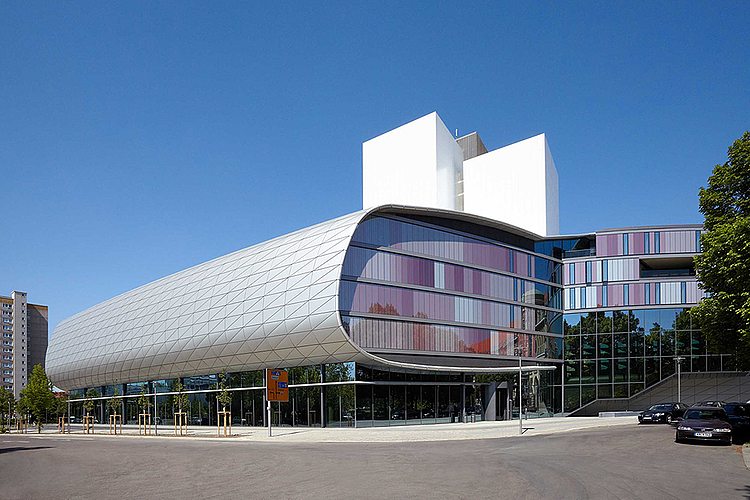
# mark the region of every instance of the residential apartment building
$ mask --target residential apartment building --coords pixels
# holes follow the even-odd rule
[[[20,391],[26,386],[30,373],[37,364],[44,366],[48,340],[48,310],[47,306],[28,303],[26,292],[13,291],[11,296],[0,296],[0,322],[2,334],[2,386],[7,390],[11,391],[16,399],[20,396]]]

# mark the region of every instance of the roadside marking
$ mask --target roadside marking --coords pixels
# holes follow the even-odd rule
[[[2,441],[5,443],[29,443],[29,441],[21,440],[10,440],[6,441]]]

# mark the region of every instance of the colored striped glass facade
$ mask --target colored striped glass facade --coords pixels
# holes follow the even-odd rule
[[[359,225],[348,250],[343,268],[339,299],[345,328],[356,343],[369,349],[401,349],[448,353],[468,353],[497,356],[562,359],[562,288],[559,282],[561,262],[494,242],[407,221],[375,216]]]
[[[699,327],[690,316],[689,310],[705,296],[698,285],[692,259],[700,250],[701,226],[673,228],[667,227],[598,232],[584,237],[588,240],[583,251],[563,251],[565,366],[563,378],[564,412],[573,412],[598,399],[619,399],[632,397],[675,373],[675,356],[685,356],[682,367],[684,372],[735,371],[736,366],[732,355],[709,352]]]

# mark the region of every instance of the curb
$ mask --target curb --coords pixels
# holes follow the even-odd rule
[[[383,428],[392,432],[378,436],[367,435],[363,436],[357,435],[356,431],[346,433],[348,438],[342,439],[329,435],[320,435],[308,440],[283,439],[296,433],[278,435],[273,438],[268,438],[265,429],[262,434],[254,433],[247,435],[240,434],[226,437],[204,434],[184,436],[185,441],[213,441],[249,443],[285,443],[306,444],[321,443],[332,444],[355,443],[395,443],[438,442],[491,439],[519,438],[541,436],[549,436],[555,434],[636,425],[636,423],[623,418],[603,422],[593,419],[589,421],[595,425],[575,425],[568,427],[546,429],[542,427],[530,434],[518,435],[515,424],[512,433],[496,433],[500,428],[489,427],[472,429],[467,435],[462,432],[471,430],[466,428],[446,429],[436,432],[423,429],[427,433],[414,435],[401,435],[398,431],[406,427]],[[81,434],[77,433],[68,434],[48,433],[23,435],[37,439],[66,439],[70,440],[121,439],[155,439],[168,440],[178,438],[170,434],[163,434],[148,436],[133,434],[112,435],[104,433],[100,434]],[[525,422],[527,430],[533,430],[534,423]],[[750,468],[750,450],[748,450],[748,459]]]

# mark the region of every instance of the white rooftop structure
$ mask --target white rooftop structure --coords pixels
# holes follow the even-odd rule
[[[558,176],[545,134],[541,134],[492,151],[487,151],[476,133],[455,140],[436,111],[363,143],[363,208],[386,204],[399,204],[462,211],[507,223],[542,236],[559,234]]]

